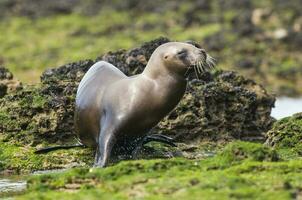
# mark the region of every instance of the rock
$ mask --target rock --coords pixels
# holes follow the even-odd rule
[[[0,67],[0,80],[9,80],[13,79],[13,76],[11,72],[9,72],[9,70],[4,67]]]
[[[237,67],[243,69],[257,69],[261,62],[255,58],[248,58],[244,60],[239,60],[236,64]]]
[[[41,84],[34,86],[25,86],[25,88],[13,94],[5,96],[0,102],[0,136],[2,135],[4,141],[8,141],[25,145],[30,145],[35,146],[42,143],[64,143],[69,142],[74,143],[73,118],[74,101],[77,85],[85,73],[94,62],[91,59],[74,63],[71,63],[55,69],[45,71],[41,77]]]
[[[13,75],[7,68],[0,66],[0,98],[1,98],[6,95],[6,94],[10,92],[15,91],[22,88],[22,85],[20,81],[16,80],[13,79]]]
[[[289,44],[291,45],[292,49],[297,50],[301,50],[302,42],[302,31],[296,31],[298,32],[291,30],[285,35],[283,35],[285,36],[281,38],[284,43]]]
[[[225,37],[225,33],[221,31],[205,38],[204,40],[204,44],[205,44],[207,50],[212,51],[222,51],[225,47],[227,44]]]
[[[282,28],[276,30],[272,33],[272,37],[275,39],[283,39],[287,37],[288,35],[288,31],[286,29]]]
[[[213,12],[212,9],[211,3],[209,1],[205,0],[196,0],[196,2],[184,13],[183,22],[183,26],[185,27],[189,27],[195,24],[200,24],[207,23],[207,19],[205,19],[199,15],[201,11],[204,13],[208,13]]]
[[[247,142],[237,141],[238,142],[233,142],[228,144],[223,150],[222,152],[218,153],[219,154],[215,157],[219,157],[215,159],[218,159],[227,166],[237,164],[243,161],[243,160],[260,161],[267,161],[274,162],[280,160],[278,153],[276,150],[272,149],[261,144]]]
[[[210,73],[206,80],[194,80],[190,82],[185,95],[183,99],[175,110],[164,120],[160,124],[156,131],[157,132],[174,136],[178,141],[219,140],[230,140],[234,139],[251,140],[262,140],[264,136],[264,132],[268,130],[274,121],[270,116],[271,109],[275,101],[274,97],[268,94],[262,86],[233,72],[227,72],[219,71],[211,75]]]
[[[231,22],[232,24],[233,30],[241,36],[251,36],[251,35],[256,33],[259,32],[259,29],[253,24],[252,19],[252,13],[250,12],[242,12],[244,13],[240,13],[236,16],[235,16]]]
[[[263,21],[263,20],[267,18],[271,15],[272,11],[271,9],[265,8],[256,8],[258,9],[254,9],[252,13],[251,20],[253,24],[257,26],[261,24]]]
[[[301,16],[297,18],[294,23],[292,27],[293,31],[296,32],[301,32],[302,30],[302,16]]]
[[[297,113],[290,117],[287,117],[280,120],[275,123],[274,124],[272,129],[267,132],[267,138],[265,143],[270,146],[277,148],[290,148],[297,152],[300,155],[302,155],[302,113]]]
[[[264,134],[270,127],[273,121],[270,115],[271,108],[274,104],[274,97],[268,94],[262,86],[233,72],[219,71],[213,74],[205,73],[201,80],[191,79],[186,93],[179,106],[156,127],[153,131],[170,135],[183,142],[188,142],[200,140],[221,140],[242,139],[249,140],[262,139]],[[74,100],[77,87],[84,74],[96,61],[85,60],[65,65],[54,69],[46,70],[41,77],[41,84],[33,87],[27,86],[22,90],[6,96],[0,100],[0,133],[2,140],[25,145],[37,146],[38,144],[75,142],[73,126]],[[128,75],[133,75],[142,71],[155,48],[160,45],[170,40],[166,38],[160,38],[128,51],[124,50],[115,52],[110,52],[96,59],[103,59],[115,65]]]

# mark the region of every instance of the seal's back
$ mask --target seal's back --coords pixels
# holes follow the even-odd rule
[[[95,146],[97,141],[92,139],[95,138],[96,140],[100,130],[100,125],[101,113],[100,111],[102,107],[101,103],[101,99],[103,95],[104,90],[111,84],[117,81],[128,77],[113,65],[104,61],[99,61],[92,66],[87,72],[84,76],[79,85],[76,96],[75,120],[75,129],[77,132],[77,134],[82,143],[88,146]]]

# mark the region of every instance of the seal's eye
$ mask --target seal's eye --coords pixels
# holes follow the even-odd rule
[[[182,51],[177,52],[177,56],[182,60],[185,60],[187,56],[187,50],[185,49],[180,50]]]
[[[176,54],[181,55],[183,55],[187,53],[188,52],[184,49],[183,49]]]

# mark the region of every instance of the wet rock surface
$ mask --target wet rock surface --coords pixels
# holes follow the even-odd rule
[[[140,47],[127,51],[110,52],[94,60],[86,60],[68,64],[54,69],[50,69],[44,72],[41,77],[41,84],[34,86],[27,86],[22,90],[6,96],[0,100],[0,132],[2,140],[24,145],[36,146],[53,143],[75,143],[73,125],[74,99],[79,82],[87,70],[98,60],[105,60],[113,64],[128,75],[140,73],[143,69],[155,48],[160,45],[170,40],[166,38],[159,38],[144,44]],[[199,81],[191,77],[186,94],[176,109],[168,116],[152,132],[167,134],[182,142],[189,142],[201,140],[228,140],[235,139],[256,140],[263,139],[263,135],[271,126],[273,120],[270,116],[271,109],[274,104],[274,97],[268,94],[262,86],[233,72],[218,71],[212,74],[206,73]]]

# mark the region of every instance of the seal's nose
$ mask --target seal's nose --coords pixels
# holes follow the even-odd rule
[[[207,54],[205,50],[203,49],[199,49],[200,53],[204,56],[205,60],[207,58]]]

